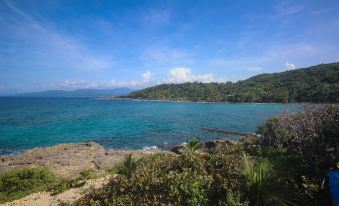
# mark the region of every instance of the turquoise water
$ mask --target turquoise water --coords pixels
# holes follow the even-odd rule
[[[1,97],[0,102],[0,154],[12,153],[35,147],[48,146],[60,143],[73,143],[87,141],[95,141],[106,147],[111,148],[141,149],[145,147],[154,146],[161,148],[168,148],[173,145],[183,142],[195,136],[203,140],[219,138],[220,134],[201,131],[201,127],[211,127],[248,132],[254,132],[257,126],[262,123],[270,116],[279,114],[286,110],[293,112],[299,109],[301,105],[293,104],[208,104],[181,102],[183,103],[171,102],[115,100],[108,101],[85,98],[27,98]]]

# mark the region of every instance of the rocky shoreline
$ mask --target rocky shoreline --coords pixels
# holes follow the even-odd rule
[[[124,159],[126,154],[131,154],[136,158],[146,155],[162,152],[172,152],[178,154],[182,153],[187,148],[187,144],[183,143],[174,147],[169,151],[160,150],[156,148],[151,148],[147,150],[116,150],[103,148],[100,144],[93,142],[86,142],[88,143],[68,144],[59,144],[51,147],[35,148],[16,155],[0,156],[0,174],[13,169],[42,166],[48,168],[61,178],[72,179],[79,177],[81,172],[90,169],[92,169],[96,178],[88,179],[83,187],[69,189],[59,194],[54,195],[49,191],[43,191],[31,194],[15,201],[2,204],[0,206],[27,206],[38,205],[47,206],[54,205],[52,206],[60,205],[60,203],[72,203],[74,202],[84,195],[89,188],[99,188],[106,184],[112,176],[108,171]],[[206,149],[216,148],[219,144],[234,144],[236,141],[226,138],[219,140],[211,140],[200,145]]]
[[[140,150],[120,150],[106,149],[97,143],[93,142],[87,142],[89,143],[67,144],[61,144],[50,147],[37,148],[25,151],[24,153],[8,156],[0,156],[0,173],[2,173],[17,168],[41,166],[47,167],[61,177],[66,178],[74,178],[78,176],[81,171],[88,169],[93,169],[98,172],[107,170],[111,168],[123,159],[124,156],[131,153],[135,156],[139,156],[145,154],[150,154],[158,152],[162,152],[158,149]]]
[[[0,156],[0,174],[13,169],[18,168],[42,166],[48,168],[59,176],[63,178],[71,179],[72,178],[78,177],[80,172],[89,169],[93,169],[98,173],[106,171],[110,169],[123,160],[124,156],[131,153],[135,157],[139,157],[146,154],[151,154],[161,152],[173,152],[179,154],[186,147],[186,143],[175,146],[168,151],[161,150],[156,148],[150,148],[146,150],[124,150],[106,149],[99,144],[94,142],[86,142],[88,143],[66,144],[59,144],[54,146],[37,148],[31,149],[19,154],[14,155]],[[232,144],[236,141],[224,137],[223,139],[208,141],[202,144],[207,149],[215,147],[221,143]]]

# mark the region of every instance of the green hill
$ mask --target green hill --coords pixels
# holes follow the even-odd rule
[[[339,62],[335,63],[325,64],[278,73],[266,74],[261,74],[242,81],[234,83],[230,82],[222,83],[202,83],[196,82],[192,83],[170,84],[164,84],[148,88],[130,93],[127,97],[135,99],[169,100],[192,101],[221,102],[281,102],[285,103],[292,102],[339,102]]]

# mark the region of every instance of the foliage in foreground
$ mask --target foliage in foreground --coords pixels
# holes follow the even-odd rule
[[[278,174],[274,169],[273,163],[272,165],[266,158],[256,162],[256,164],[252,161],[244,154],[243,160],[244,162],[244,173],[246,177],[247,191],[246,191],[249,201],[254,205],[294,205],[293,200],[293,195],[288,190],[293,188],[288,188],[288,184],[281,179]]]
[[[13,200],[18,199],[27,195],[46,189],[51,186],[57,183],[57,179],[55,175],[45,168],[24,168],[22,169],[15,169],[0,175],[0,203]]]
[[[80,177],[75,179],[63,179],[58,177],[52,172],[48,169],[44,167],[36,167],[32,168],[22,168],[11,170],[0,175],[0,203],[12,201],[23,197],[33,193],[45,190],[50,191],[52,196],[63,192],[68,189],[73,188],[80,187],[84,185],[86,180],[92,177],[92,169],[85,170],[80,173]]]
[[[93,190],[85,197],[78,202],[77,205],[214,205],[226,199],[226,194],[228,190],[237,190],[237,183],[241,177],[241,173],[238,169],[241,163],[241,149],[240,145],[234,147],[223,145],[219,149],[209,153],[201,151],[193,153],[188,150],[181,155],[177,155],[168,153],[162,153],[146,156],[137,161],[137,167],[130,179],[123,176],[118,176],[114,178],[105,186],[101,189]]]
[[[195,147],[199,142],[193,140],[187,150],[179,155],[168,153],[162,153],[146,156],[138,160],[133,175],[119,175],[111,179],[107,185],[100,189],[91,190],[87,195],[74,204],[77,205],[211,205],[234,206],[295,205],[330,205],[330,199],[327,186],[321,187],[321,183],[325,179],[328,172],[335,167],[338,161],[335,152],[339,132],[338,127],[338,106],[321,105],[307,108],[303,111],[294,115],[285,115],[269,120],[257,130],[261,136],[249,138],[233,145],[219,144],[215,149],[210,149]],[[131,162],[130,158],[126,158],[125,163]]]
[[[117,170],[117,174],[123,175],[127,177],[129,180],[132,176],[132,175],[136,169],[136,163],[134,159],[132,158],[132,154],[128,154],[130,155],[127,155],[121,165],[118,166]]]
[[[199,139],[195,138],[191,139],[193,140],[188,141],[187,146],[188,151],[193,152],[194,152],[199,149],[202,145],[201,141]]]
[[[286,198],[284,190],[289,186],[283,184],[279,179],[272,182],[274,169],[262,171],[267,167],[261,163],[259,167],[251,165],[251,167],[248,159],[243,157],[243,149],[241,144],[230,145],[224,144],[219,144],[216,149],[203,149],[193,152],[188,149],[180,155],[165,153],[156,154],[147,156],[137,161],[137,166],[135,172],[130,178],[126,178],[126,175],[114,177],[106,186],[100,189],[93,190],[83,198],[76,203],[76,205],[235,205],[249,205],[249,202],[255,202],[250,205],[292,205],[281,198]],[[129,162],[128,157],[124,162]],[[243,162],[247,162],[246,166]]]
[[[277,170],[289,181],[294,183],[299,191],[299,199],[302,205],[331,205],[326,179],[330,170],[335,169],[338,161],[339,135],[339,105],[316,105],[305,107],[303,111],[293,115],[285,113],[280,116],[268,120],[265,124],[258,128],[258,132],[262,135],[254,141],[258,148],[248,150],[252,155],[262,157],[267,157],[270,161],[275,163]]]

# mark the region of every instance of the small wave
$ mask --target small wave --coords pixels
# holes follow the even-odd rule
[[[152,150],[156,150],[159,148],[156,146],[149,146],[151,147],[146,146],[144,148],[143,146],[143,151]]]

